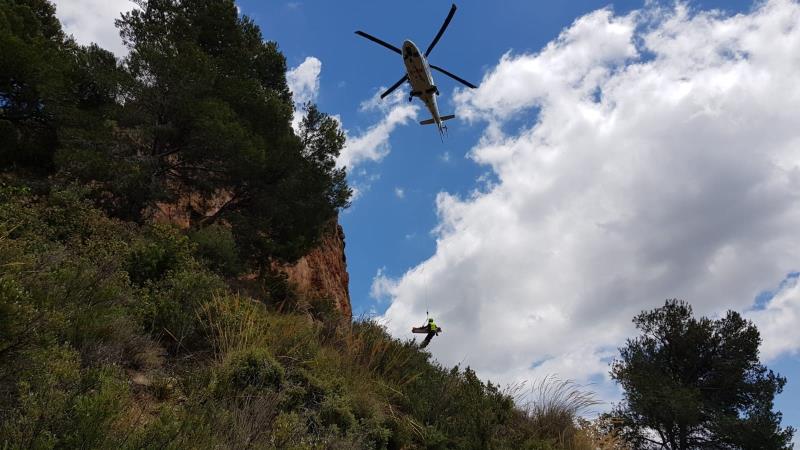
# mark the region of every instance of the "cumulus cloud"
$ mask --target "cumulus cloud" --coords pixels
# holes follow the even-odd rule
[[[286,76],[288,87],[292,93],[295,110],[292,122],[293,128],[297,131],[304,116],[303,106],[307,103],[316,101],[319,91],[319,80],[322,68],[322,63],[317,57],[308,56],[301,64],[287,71]]]
[[[309,56],[300,64],[296,67],[289,70],[286,76],[289,88],[293,95],[294,102],[301,105],[307,102],[311,102],[315,101],[319,90],[319,78],[321,73],[322,65],[321,61],[317,57]]]
[[[653,5],[623,16],[604,8],[580,18],[537,54],[505,54],[476,90],[456,92],[457,114],[487,128],[468,156],[491,171],[492,181],[463,197],[440,192],[437,203],[436,254],[395,280],[375,279],[392,300],[383,318],[394,335],[407,336],[408,327],[424,318],[427,295],[432,313],[447,331],[430,349],[443,364],[468,363],[483,376],[506,383],[555,373],[583,381],[607,376],[608,362],[633,330],[630,319],[641,310],[659,307],[667,297],[691,301],[698,315],[748,309],[758,293],[797,268],[800,248],[796,230],[800,229],[800,131],[796,123],[800,105],[800,4],[792,0],[774,0],[761,3],[752,12],[728,17],[716,12],[689,12],[682,4],[665,10]],[[796,281],[779,292],[764,310],[752,313],[765,335],[765,355],[773,356],[786,349],[786,340],[799,341],[795,331],[776,332],[796,325],[798,298]]]
[[[797,354],[800,350],[800,311],[800,284],[797,272],[787,277],[763,308],[749,312],[745,315],[754,322],[760,331],[762,339],[761,354],[762,358],[769,361],[785,354]]]
[[[405,95],[399,90],[385,99],[380,99],[380,94],[386,88],[380,88],[373,96],[362,103],[359,108],[361,112],[379,112],[382,118],[363,132],[355,133],[345,128],[347,139],[346,144],[337,162],[338,166],[353,169],[358,165],[366,161],[378,162],[388,155],[391,147],[389,141],[391,134],[397,126],[403,125],[416,118],[419,106],[403,102]],[[316,102],[320,87],[319,81],[323,63],[317,57],[309,56],[300,65],[287,71],[287,82],[292,93],[296,111],[291,125],[297,130],[303,117],[303,105],[308,102]],[[365,184],[368,180],[355,181],[356,186]],[[362,193],[369,186],[362,186],[357,191]]]
[[[386,275],[386,267],[379,269],[373,279],[370,290],[370,297],[378,301],[383,301],[391,295],[396,286],[396,281]]]
[[[128,52],[122,42],[114,22],[124,12],[131,10],[137,6],[130,0],[53,0],[56,7],[56,14],[62,23],[66,33],[73,35],[78,42],[85,45],[96,43],[101,47],[113,52],[119,57],[125,56]]]
[[[378,162],[388,155],[391,149],[389,139],[391,134],[397,126],[403,125],[417,118],[419,107],[415,104],[404,101],[405,94],[399,90],[384,99],[380,99],[380,93],[386,88],[380,88],[372,98],[364,102],[361,106],[361,111],[380,111],[383,117],[380,121],[360,134],[353,136],[349,133],[346,145],[337,162],[340,167],[352,168],[366,161]]]

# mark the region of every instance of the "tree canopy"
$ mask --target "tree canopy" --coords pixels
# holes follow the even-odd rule
[[[625,390],[623,401],[612,412],[628,440],[638,448],[697,449],[707,448],[752,449],[777,449],[790,448],[794,429],[780,427],[781,413],[773,410],[773,398],[781,392],[786,380],[761,364],[758,357],[760,335],[755,326],[732,310],[719,319],[694,318],[691,306],[683,301],[669,300],[663,307],[644,312],[635,317],[634,322],[641,335],[628,341],[620,350],[620,357],[612,363],[611,375]]]
[[[242,257],[254,266],[269,267],[273,261],[291,261],[301,256],[317,243],[322,227],[347,205],[351,194],[343,169],[334,164],[345,142],[337,121],[310,104],[299,132],[292,129],[293,105],[285,74],[287,64],[276,43],[265,41],[257,24],[238,13],[233,0],[137,0],[137,7],[116,21],[130,54],[122,61],[95,45],[81,47],[63,33],[52,4],[43,0],[0,0],[0,159],[4,170],[24,167],[62,183],[79,182],[89,187],[96,202],[113,216],[143,223],[160,207],[188,199],[194,229],[220,223],[231,228]]]

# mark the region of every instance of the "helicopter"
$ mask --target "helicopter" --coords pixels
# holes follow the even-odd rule
[[[436,98],[441,93],[433,80],[431,69],[439,72],[453,79],[470,88],[477,88],[473,84],[440,67],[429,63],[427,59],[449,25],[457,9],[456,5],[452,4],[451,8],[443,24],[425,52],[421,53],[418,47],[411,40],[405,39],[401,49],[369,34],[359,30],[354,33],[376,43],[402,56],[406,70],[406,74],[379,96],[383,99],[404,83],[409,82],[411,86],[411,91],[409,97],[409,103],[415,97],[421,98],[433,118],[421,121],[420,125],[436,124],[441,137],[447,130],[444,122],[454,118],[454,115],[440,116]]]

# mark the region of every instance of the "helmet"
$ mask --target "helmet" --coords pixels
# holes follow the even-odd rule
[[[430,323],[431,323],[435,320],[433,318],[429,318],[428,321]]]

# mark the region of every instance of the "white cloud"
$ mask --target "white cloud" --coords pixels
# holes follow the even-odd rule
[[[288,71],[286,75],[288,86],[293,95],[293,99],[295,103],[301,105],[307,102],[312,102],[316,100],[319,90],[319,78],[321,73],[322,65],[321,61],[317,57],[309,56],[300,64],[296,67]]]
[[[127,55],[128,51],[124,46],[114,22],[124,13],[133,9],[137,6],[130,0],[53,0],[56,7],[56,14],[62,23],[66,33],[73,35],[80,44],[87,45],[91,43],[96,43],[101,47],[113,52],[119,57]]]
[[[431,312],[446,331],[429,349],[443,364],[468,363],[483,376],[506,383],[555,373],[584,382],[591,377],[607,376],[609,358],[633,331],[630,319],[641,310],[661,306],[666,298],[684,298],[693,304],[696,314],[714,314],[728,309],[747,310],[758,292],[798,268],[800,216],[800,128],[796,125],[800,103],[800,3],[787,0],[773,0],[758,5],[751,13],[727,17],[711,12],[690,13],[680,4],[673,9],[650,8],[619,17],[606,9],[583,16],[537,54],[505,54],[476,90],[457,92],[457,115],[488,126],[469,156],[492,171],[492,180],[465,199],[442,192],[437,198],[436,254],[396,280],[382,280],[393,300],[384,317],[391,332],[406,337],[408,327],[424,318],[427,296]],[[798,314],[797,285],[779,293],[764,312],[753,314],[762,327],[790,328],[782,315]],[[777,336],[763,328],[767,357],[785,350],[788,338],[798,342],[797,333]],[[508,135],[506,129],[519,129],[520,120],[528,122],[520,131]]]
[[[293,128],[297,131],[304,116],[304,112],[303,108],[306,103],[316,101],[319,91],[319,80],[322,67],[322,63],[317,57],[309,56],[298,66],[287,71],[286,76],[288,87],[292,93],[295,109],[292,122]]]
[[[379,95],[386,88],[380,88],[372,98],[361,104],[361,111],[379,110],[383,114],[383,118],[364,132],[354,137],[349,132],[346,145],[337,162],[340,167],[352,168],[366,161],[378,162],[388,155],[391,149],[389,139],[391,134],[397,126],[405,124],[417,118],[419,106],[404,101],[405,95],[399,90],[382,100]]]
[[[383,117],[365,131],[356,134],[343,127],[347,138],[346,144],[336,163],[341,167],[346,167],[351,170],[365,161],[380,162],[391,150],[389,139],[396,126],[403,125],[416,118],[419,106],[403,102],[405,96],[400,89],[383,100],[379,94],[386,89],[382,87],[370,98],[360,105],[361,112],[379,111]],[[292,93],[296,109],[292,124],[297,131],[303,116],[302,106],[307,102],[315,102],[318,96],[320,87],[319,81],[323,63],[316,57],[309,56],[300,64],[287,72],[287,82]],[[351,180],[356,187],[356,194],[363,194],[368,186],[357,187],[364,181]]]
[[[400,199],[406,198],[405,197],[405,190],[399,187],[395,187],[394,192],[395,196]]]
[[[396,287],[396,281],[386,275],[386,267],[379,268],[372,282],[370,290],[370,297],[378,301],[382,301],[393,295],[394,290]]]
[[[762,338],[761,357],[767,360],[772,360],[784,354],[798,354],[800,350],[800,305],[800,283],[796,274],[784,280],[772,299],[761,309],[748,312],[745,316],[753,321],[759,329]]]

